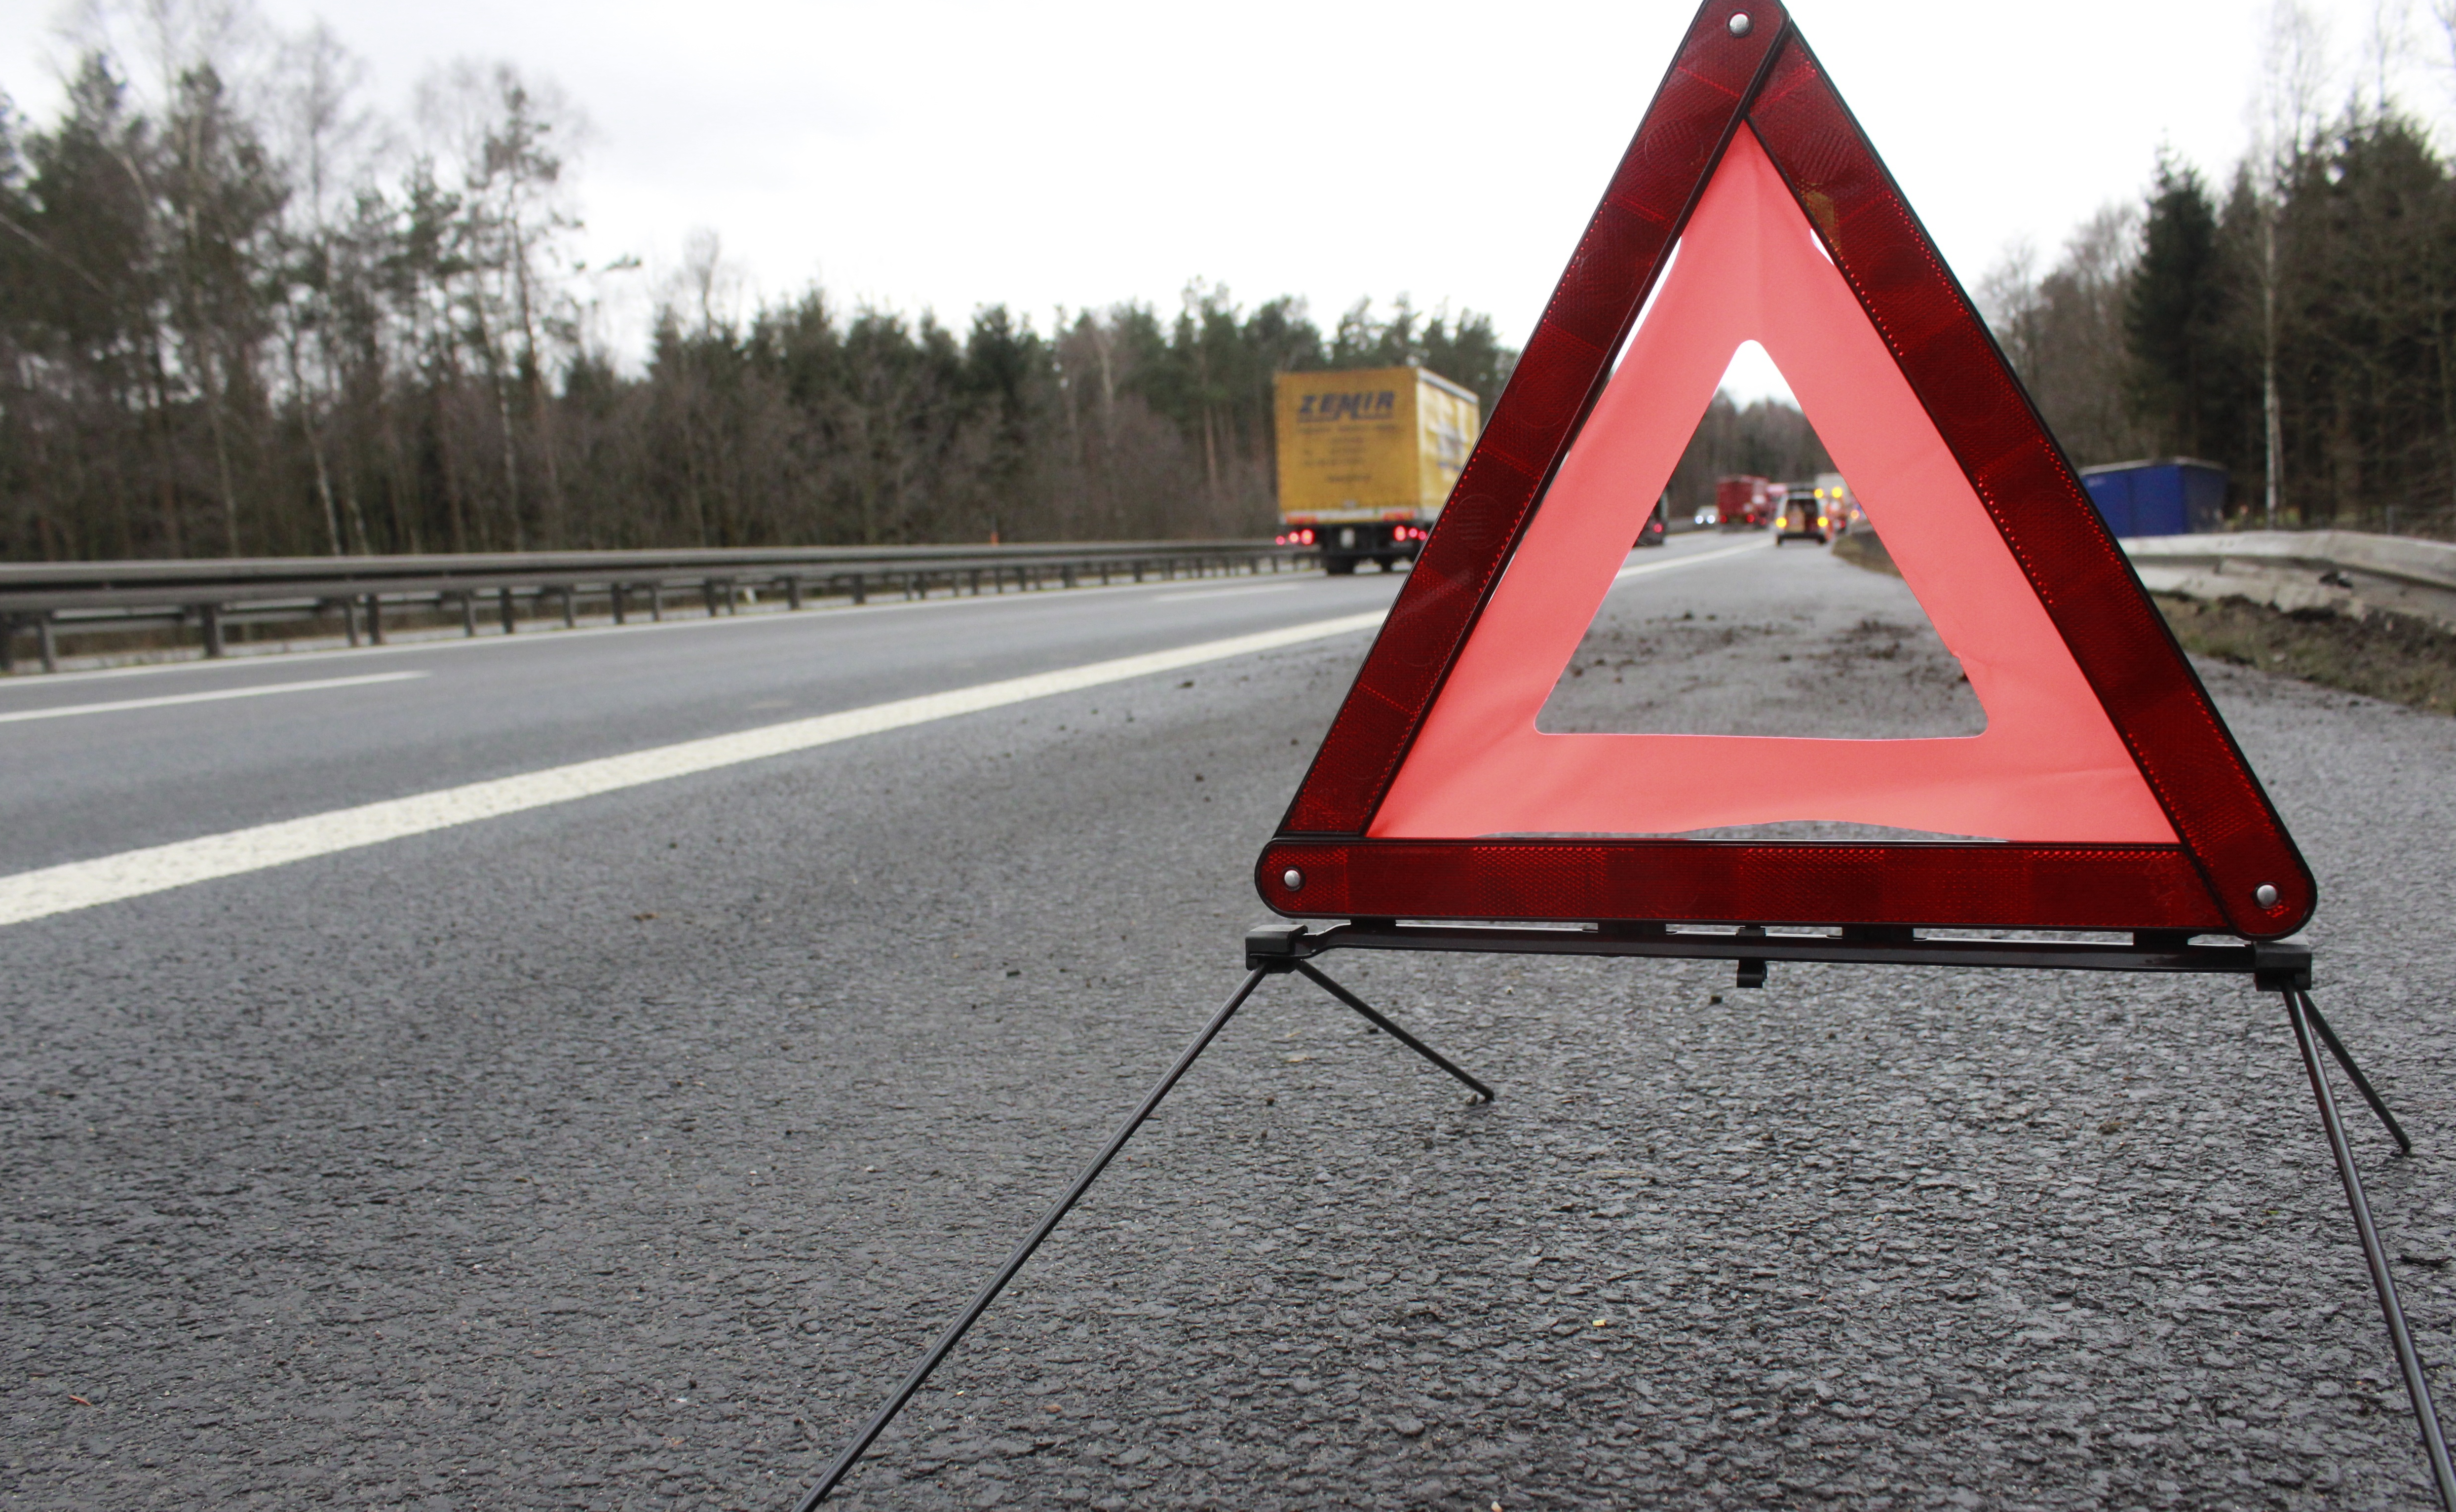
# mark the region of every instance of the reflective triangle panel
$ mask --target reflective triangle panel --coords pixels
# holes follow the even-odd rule
[[[1366,831],[1376,839],[1613,833],[1652,834],[1789,821],[1833,821],[2002,840],[2174,844],[2177,835],[1994,523],[1750,129],[1733,139],[1687,227],[1661,293],[1562,465]],[[1757,338],[1782,372],[1986,710],[1987,729],[1977,737],[1894,741],[1538,732],[1535,719],[1613,580],[1641,515],[1663,488],[1737,346]]]
[[[2213,930],[2271,938],[2301,927],[2317,898],[2311,875],[2198,681],[1977,317],[1794,29],[1770,6],[1704,7],[1436,528],[1256,875],[1264,901],[1285,914],[1333,916]],[[1543,734],[1534,722],[1739,342],[1757,339],[1782,370],[1987,712],[1982,735],[1938,740],[1854,741],[1715,736]],[[1652,838],[1696,828],[1824,819],[1985,838],[1996,844],[1816,845]],[[1806,755],[1834,778],[1807,792],[1777,778]],[[1661,292],[1633,337],[1629,325],[1659,278]]]

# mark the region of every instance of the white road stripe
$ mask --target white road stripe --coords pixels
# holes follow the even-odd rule
[[[1386,611],[1374,611],[948,691],[674,745],[0,877],[0,926],[31,920],[440,829],[921,724],[1373,628]]]
[[[1719,560],[1764,547],[1767,543],[1762,539],[1746,543],[1695,554],[1652,562],[1622,569],[1615,576],[1615,584],[1634,578],[1680,569]]]
[[[23,710],[0,713],[0,724],[52,719],[72,716],[254,697],[281,693],[381,684],[422,678],[430,674],[423,671],[406,671],[312,681],[282,683],[229,689]]]

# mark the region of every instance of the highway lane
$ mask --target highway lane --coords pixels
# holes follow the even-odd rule
[[[0,718],[106,704],[276,687],[356,673],[420,672],[417,680],[252,699],[159,705],[0,725],[0,755],[12,773],[0,794],[0,870],[10,871],[882,702],[1386,606],[1399,579],[1377,574],[1346,579],[1235,580],[813,610],[580,632],[553,632],[150,670],[141,677],[0,682]]]
[[[12,774],[0,795],[0,875],[696,739],[1119,658],[1355,615],[1387,606],[1399,578],[1367,573],[1351,578],[1234,579],[722,618],[606,630],[427,643],[325,655],[144,669],[138,682],[126,673],[0,683],[0,753]],[[1732,542],[1694,536],[1632,562],[1633,578],[1729,557]],[[304,674],[338,664],[360,670]]]
[[[1247,869],[1353,673],[1361,634],[1159,679],[1055,696],[0,930],[0,1271],[8,1279],[0,1492],[21,1506],[350,1502],[473,1507],[783,1506],[1225,991],[1255,904]],[[1481,1109],[1315,996],[1270,985],[851,1483],[843,1504],[1422,1507],[1836,1505],[2423,1505],[2411,1434],[2276,1006],[2208,983],[1779,968],[1763,992],[1734,992],[1727,967],[1448,959],[1338,963],[1339,974],[1503,1089]],[[142,757],[175,774],[182,746],[218,753],[266,818],[418,790],[457,734],[481,738],[489,774],[731,731],[805,712],[743,707],[795,687],[824,712],[1092,655],[1302,620],[1354,602],[1279,594],[1141,606],[1033,662],[872,680],[819,612],[770,627],[778,668],[658,645],[754,634],[751,624],[568,640],[576,660],[437,698],[459,666],[548,656],[554,639],[4,688],[13,707],[389,666],[430,670],[417,682],[0,725],[0,743],[56,739],[43,780],[94,799],[45,855],[77,857],[215,827],[74,770],[116,758],[104,720],[165,721]],[[2323,876],[2321,1000],[2423,1141],[2411,1161],[2354,1130],[2428,1359],[2455,1361],[2452,964],[2422,902],[2456,889],[2456,722],[2215,666],[2214,688]],[[1898,584],[1792,548],[1629,581],[1545,716],[1560,725],[1898,734],[1962,717]],[[212,721],[292,720],[293,751],[248,768]],[[644,714],[616,686],[640,653],[679,656]]]

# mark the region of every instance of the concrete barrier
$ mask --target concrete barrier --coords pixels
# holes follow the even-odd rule
[[[2131,539],[2121,541],[2144,584],[2152,590],[2211,601],[2238,597],[2285,611],[2323,610],[2359,619],[2383,610],[2419,617],[2456,631],[2456,543],[2343,530],[2242,532]]]

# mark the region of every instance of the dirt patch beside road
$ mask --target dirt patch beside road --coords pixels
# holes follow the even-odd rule
[[[2456,714],[2456,635],[2418,618],[2384,611],[2358,619],[2321,610],[2284,612],[2236,597],[2209,603],[2172,595],[2157,595],[2157,602],[2184,648],[2194,653],[2441,713]]]
[[[2420,618],[2381,610],[2361,619],[2323,610],[2283,611],[2239,597],[2207,602],[2174,594],[2153,596],[2182,646],[2189,652],[2436,712],[2456,714],[2456,634]],[[1900,576],[1879,537],[1863,530],[1843,537],[1832,549],[1836,557],[1873,572]]]
[[[1836,540],[1831,549],[1835,557],[1868,570],[1896,577],[1901,575],[1880,539],[1873,530],[1860,529],[1848,532]]]

